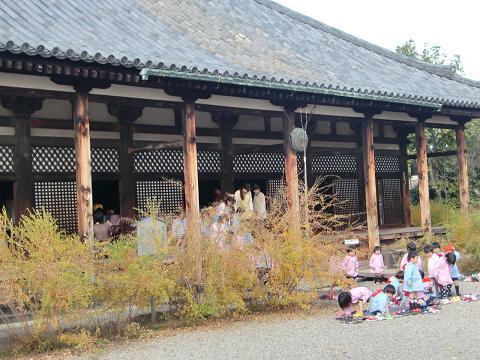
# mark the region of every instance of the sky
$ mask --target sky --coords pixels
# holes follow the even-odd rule
[[[439,45],[449,58],[454,54],[460,55],[464,70],[463,76],[476,80],[480,80],[480,24],[478,17],[480,10],[480,1],[474,0],[459,0],[455,1],[435,0],[324,0],[273,0],[278,3],[367,41],[391,50],[411,39],[415,40],[418,48],[422,49],[425,42],[431,45]]]

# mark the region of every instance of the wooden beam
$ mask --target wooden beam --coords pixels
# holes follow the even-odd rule
[[[432,230],[429,197],[428,170],[427,155],[427,143],[425,133],[425,125],[423,119],[419,118],[416,128],[416,146],[417,158],[418,180],[419,196],[421,219],[421,226],[424,234],[428,240],[431,238]]]
[[[466,214],[469,210],[469,197],[468,176],[467,155],[466,157],[467,148],[466,150],[465,132],[465,128],[463,123],[457,127],[456,132],[457,154],[459,169],[459,188],[461,211]]]
[[[42,100],[34,98],[12,97],[2,97],[2,105],[14,112],[13,124],[15,128],[15,142],[14,165],[16,180],[14,183],[13,204],[13,217],[15,222],[20,221],[21,217],[27,214],[34,204],[34,186],[32,166],[31,133],[31,125],[30,118],[33,113],[42,108]]]
[[[365,182],[365,200],[366,208],[367,228],[370,253],[373,253],[373,247],[380,245],[379,236],[379,229],[376,186],[375,167],[374,145],[373,138],[373,120],[370,114],[365,114],[366,118],[362,126],[362,146],[363,152],[362,156],[363,160],[363,167]]]
[[[183,144],[184,174],[185,200],[185,209],[189,223],[193,225],[197,223],[200,216],[199,195],[198,178],[197,155],[196,130],[196,120],[194,99],[188,97],[184,99],[183,120],[183,135],[184,139]]]
[[[120,209],[120,215],[123,217],[133,218],[135,216],[136,194],[136,186],[134,166],[134,157],[130,150],[133,146],[133,125],[134,121],[141,117],[143,111],[142,107],[126,105],[109,104],[108,109],[110,114],[117,117],[119,122],[120,135],[119,158],[119,166],[120,178],[119,187]]]
[[[403,221],[404,226],[409,227],[411,226],[411,221],[410,198],[409,179],[408,162],[408,158],[407,149],[408,141],[406,135],[402,135],[402,139],[400,143],[400,158],[399,158],[401,174],[401,192],[402,214]]]
[[[427,157],[429,158],[444,157],[451,156],[455,156],[457,155],[457,151],[456,150],[454,151],[443,151],[427,153]],[[408,155],[408,159],[417,159],[417,155],[415,154],[410,154],[412,155]]]
[[[221,146],[221,189],[223,194],[228,193],[234,193],[234,174],[233,170],[234,152],[232,148],[232,130],[238,121],[238,115],[226,114],[216,114],[215,119],[218,123],[220,128]]]
[[[299,198],[298,181],[297,158],[296,153],[291,146],[290,141],[290,132],[295,128],[295,113],[293,108],[287,106],[285,109],[285,113],[283,117],[283,134],[284,146],[285,168],[285,177],[286,183],[287,201],[291,217],[292,223],[295,223],[299,217]]]
[[[82,242],[87,242],[93,249],[93,210],[91,162],[91,155],[90,138],[88,106],[88,95],[90,88],[80,86],[75,88],[76,91],[73,102],[73,115],[75,138],[76,172],[78,231]]]

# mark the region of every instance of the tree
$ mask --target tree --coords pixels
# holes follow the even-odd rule
[[[459,197],[458,180],[458,167],[457,160],[455,156],[439,158],[429,158],[429,172],[430,186],[433,188],[431,193],[441,194],[447,201],[450,200],[457,202]],[[414,40],[411,39],[396,48],[396,52],[411,58],[433,64],[442,65],[449,63],[453,68],[453,72],[457,74],[462,74],[463,70],[460,55],[454,55],[450,60],[438,45],[429,45],[425,43],[422,49],[418,49]],[[456,140],[454,131],[449,129],[427,129],[426,133],[428,146],[428,152],[436,152],[454,150],[456,149]],[[478,148],[472,134],[480,134],[479,124],[470,124],[467,128],[467,146],[474,148]],[[471,179],[470,184],[480,182],[476,180],[479,166],[474,166],[479,162],[472,161],[470,166],[471,170],[476,169],[476,171],[470,173],[477,175]],[[409,152],[414,152],[414,140],[409,148]]]
[[[422,50],[419,51],[416,44],[414,40],[410,39],[402,45],[396,47],[396,52],[398,53],[414,59],[421,60],[428,63],[440,65],[444,65],[447,63],[453,67],[454,73],[459,74],[463,74],[464,69],[462,64],[460,55],[456,54],[450,59],[448,59],[447,55],[444,53],[439,45],[429,45],[425,43]]]

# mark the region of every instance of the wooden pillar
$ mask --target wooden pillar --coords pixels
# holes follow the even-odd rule
[[[294,219],[298,219],[299,213],[299,202],[298,181],[297,158],[296,152],[292,148],[290,144],[290,132],[295,128],[295,108],[288,106],[285,109],[285,113],[283,119],[283,133],[284,147],[285,169],[285,174],[287,198],[288,206]]]
[[[358,184],[358,202],[359,200],[358,208],[359,206],[358,212],[365,213],[365,217],[362,215],[359,220],[364,221],[366,220],[366,207],[365,184],[364,166],[363,157],[362,125],[357,125],[353,126],[352,125],[352,129],[356,135],[357,139],[356,143],[357,145],[357,152],[356,156],[357,158],[357,162],[358,178],[357,176]]]
[[[399,132],[400,140],[399,147],[400,153],[400,157],[401,183],[401,193],[402,215],[402,219],[403,225],[407,227],[411,226],[410,194],[409,183],[408,159],[407,146],[408,144],[407,133],[405,132]]]
[[[13,111],[15,116],[13,119],[15,130],[15,143],[14,164],[16,179],[14,184],[13,205],[13,217],[15,222],[18,222],[22,216],[27,214],[29,209],[33,208],[34,188],[32,165],[31,136],[31,124],[30,117],[36,111],[41,109],[43,100],[34,98],[12,97],[5,97],[1,99],[3,106]]]
[[[373,121],[371,115],[365,114],[366,118],[362,125],[362,150],[363,165],[365,184],[365,195],[366,213],[369,248],[370,253],[373,253],[373,248],[380,245],[377,202],[375,166],[373,131]]]
[[[234,193],[234,185],[233,162],[232,139],[232,129],[238,121],[238,116],[231,114],[219,114],[215,116],[215,121],[218,122],[220,128],[221,144],[221,162],[222,166],[221,173],[221,189],[223,194],[228,193]]]
[[[198,220],[200,216],[198,179],[197,157],[196,134],[196,128],[195,105],[194,103],[195,99],[184,97],[183,110],[183,135],[184,141],[183,148],[184,170],[185,206],[187,216],[190,224],[195,224]]]
[[[430,240],[432,231],[431,224],[431,219],[429,197],[428,171],[427,154],[427,143],[425,133],[425,125],[424,123],[425,119],[419,118],[416,128],[416,149],[417,157],[418,179],[419,198],[421,217],[421,225],[424,235]]]
[[[134,166],[134,155],[127,150],[133,147],[133,136],[134,128],[133,123],[142,115],[143,107],[109,104],[108,109],[110,114],[117,117],[119,122],[120,137],[119,158],[119,164],[120,178],[119,187],[120,209],[120,215],[123,217],[134,218],[135,214],[136,194],[136,184]]]
[[[81,242],[87,242],[93,245],[93,211],[91,161],[90,132],[89,127],[88,100],[88,93],[92,89],[84,86],[74,86],[76,91],[73,102],[73,115],[75,138],[76,172],[77,205],[78,227]]]
[[[469,200],[468,177],[468,173],[465,135],[465,126],[463,122],[457,126],[456,131],[457,152],[457,156],[459,168],[459,188],[461,211],[466,214],[469,210]]]

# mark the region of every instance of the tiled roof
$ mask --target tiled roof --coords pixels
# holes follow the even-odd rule
[[[438,104],[480,109],[480,83],[453,74],[451,67],[432,65],[407,58],[359,39],[267,0],[61,0],[16,1],[0,0],[0,51],[6,51],[89,62],[95,62],[142,69],[146,67],[159,68],[165,76],[205,79],[222,82],[254,84],[258,86],[288,88],[292,90],[337,93],[343,96],[384,99],[409,103]]]

